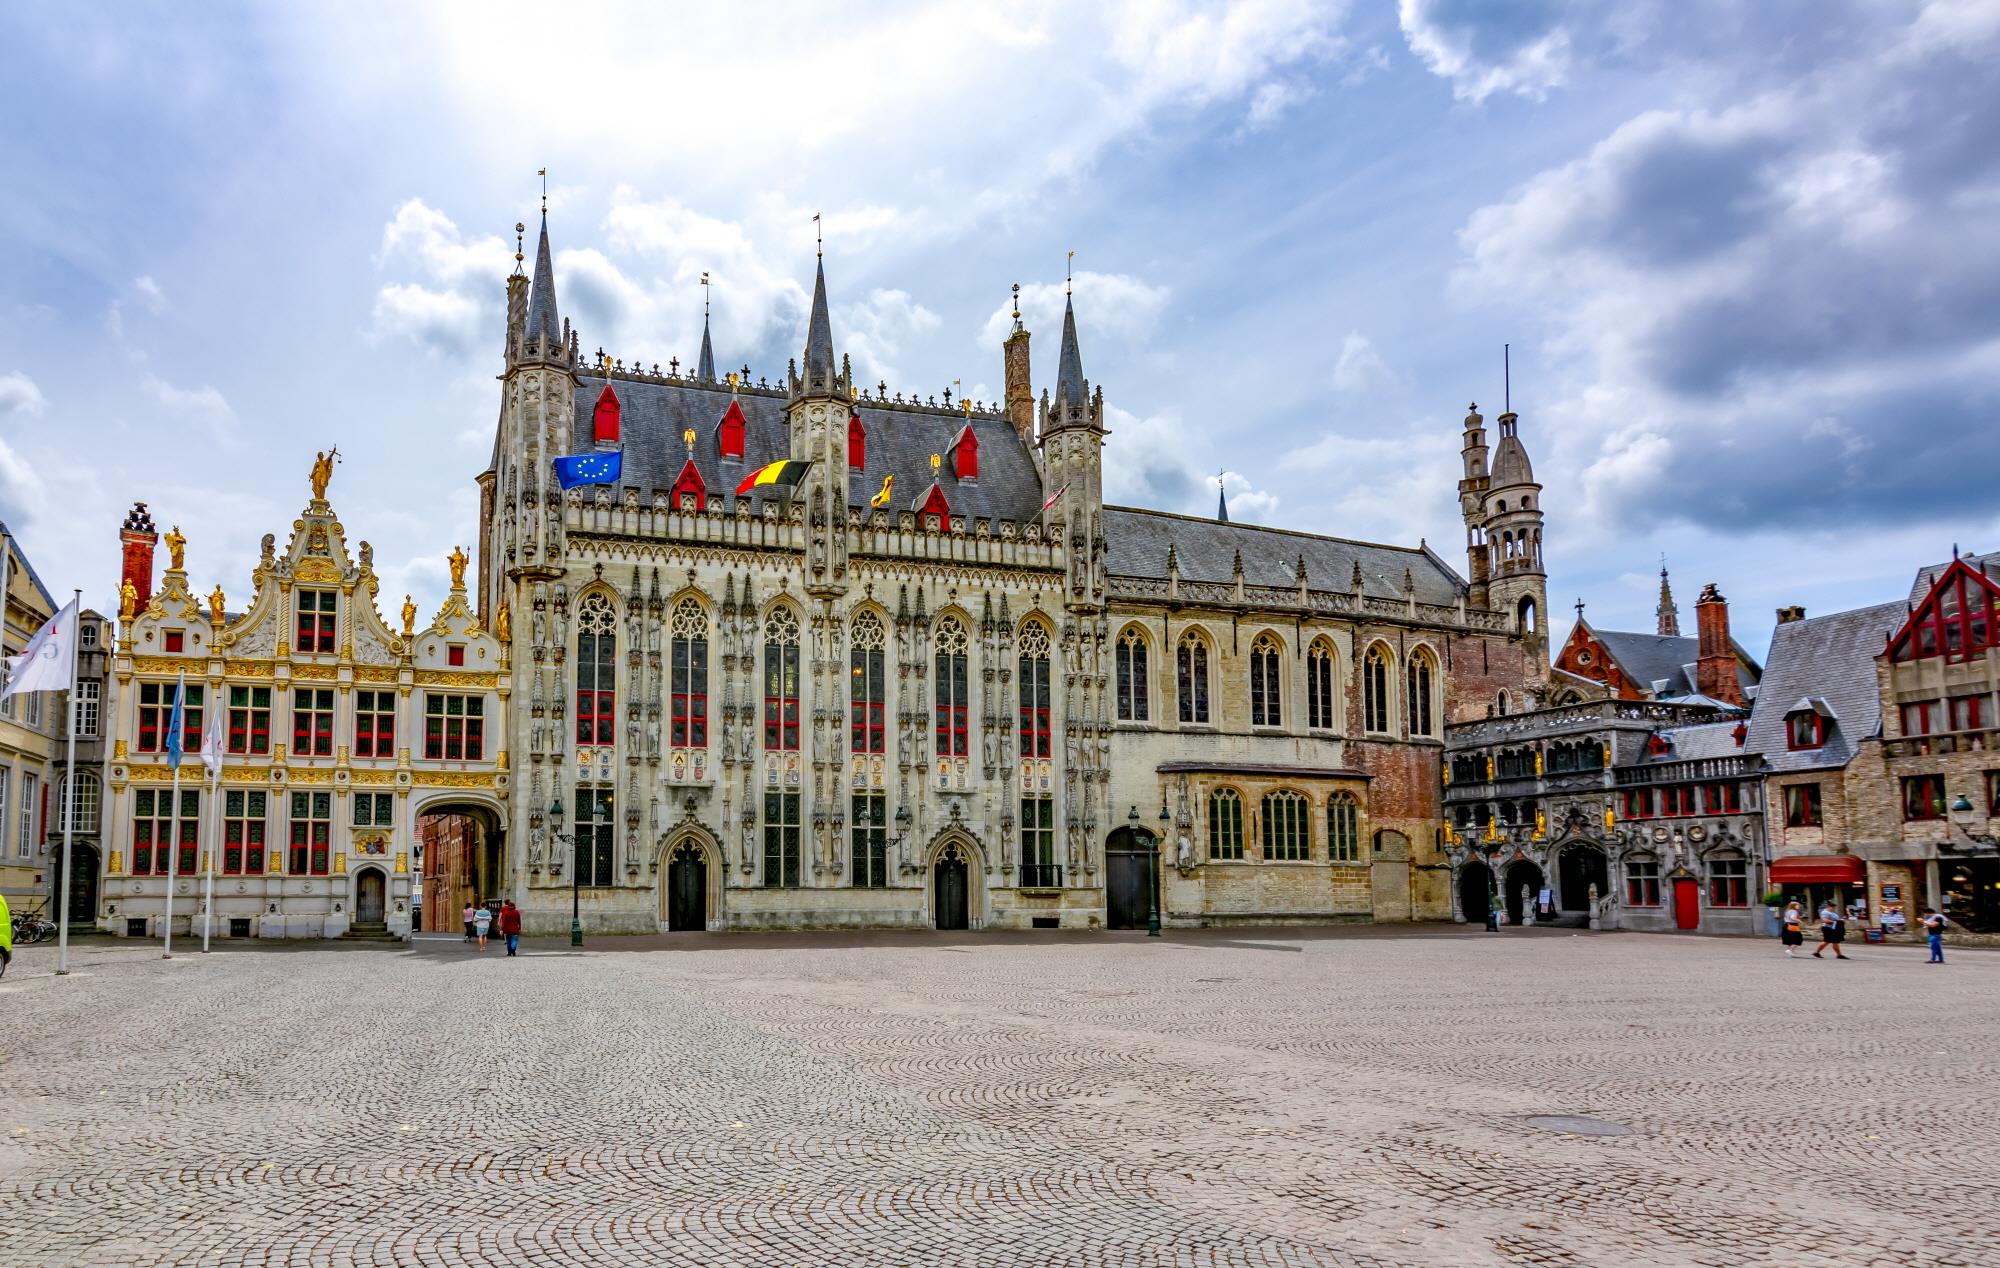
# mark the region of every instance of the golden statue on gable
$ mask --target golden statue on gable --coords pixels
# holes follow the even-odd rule
[[[456,545],[448,558],[451,575],[453,590],[463,589],[464,584],[464,572],[469,561],[462,549]]]
[[[176,524],[165,536],[164,540],[169,549],[170,555],[169,569],[175,571],[184,571],[184,557],[186,540]]]
[[[120,590],[120,605],[119,618],[121,622],[130,622],[136,615],[138,596],[136,586],[128,577],[122,582]]]
[[[401,609],[402,633],[405,638],[414,637],[414,627],[418,612],[411,596],[407,594]]]
[[[338,456],[338,449],[336,445],[329,451],[317,452],[310,474],[310,481],[315,501],[323,501],[333,473],[333,465]]]
[[[225,619],[226,597],[221,586],[217,585],[211,593],[208,600],[212,624],[219,625],[224,623]]]

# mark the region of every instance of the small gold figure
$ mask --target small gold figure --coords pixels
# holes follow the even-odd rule
[[[127,577],[121,584],[119,618],[121,622],[129,622],[135,618],[138,598],[136,585]]]
[[[218,584],[211,593],[208,601],[212,623],[219,626],[225,622],[225,614],[226,598],[222,588]]]
[[[414,626],[417,615],[417,608],[410,595],[406,594],[401,610],[402,626],[402,634],[406,639],[414,636]]]
[[[895,477],[893,473],[885,475],[881,490],[872,497],[869,504],[871,508],[879,508],[887,506],[891,500]]]
[[[454,590],[462,589],[464,584],[464,573],[469,559],[459,546],[455,546],[448,560]]]
[[[503,644],[511,644],[511,619],[509,607],[504,600],[496,613],[494,631],[496,639]]]
[[[175,524],[164,538],[170,552],[170,569],[176,571],[184,570],[184,556],[186,540]]]
[[[314,500],[323,501],[333,473],[333,466],[338,450],[336,445],[331,451],[318,452],[311,470],[310,479]]]

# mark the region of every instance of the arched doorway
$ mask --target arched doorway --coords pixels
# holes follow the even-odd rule
[[[708,866],[706,850],[694,839],[685,839],[672,848],[668,864],[665,900],[668,931],[704,931],[708,924]]]
[[[1111,929],[1146,929],[1153,911],[1157,881],[1157,839],[1149,830],[1121,827],[1109,835],[1106,844],[1106,926]]]
[[[1579,842],[1574,842],[1564,847],[1558,859],[1558,883],[1560,908],[1566,912],[1587,913],[1590,905],[1589,890],[1594,885],[1599,898],[1608,893],[1608,866],[1604,852],[1595,846]]]
[[[72,927],[96,924],[100,859],[96,845],[81,841],[73,841],[71,849],[75,863],[68,882],[68,919]],[[59,843],[52,847],[57,875],[55,892],[60,893],[64,882],[62,871],[62,849]],[[46,914],[52,919],[56,918],[58,912],[52,910]]]
[[[463,908],[508,896],[509,879],[504,873],[504,831],[494,810],[477,802],[437,801],[421,805],[415,819],[416,853],[412,863],[422,890],[411,895],[420,918],[419,929],[440,932],[460,930]]]
[[[1458,890],[1460,910],[1465,922],[1484,923],[1489,912],[1492,881],[1492,874],[1486,863],[1473,861],[1467,863],[1460,869]]]
[[[1543,879],[1543,874],[1537,865],[1525,859],[1517,859],[1506,868],[1503,899],[1509,922],[1516,925],[1524,924],[1527,913],[1533,910]]]
[[[386,899],[387,885],[385,873],[373,867],[360,870],[356,875],[354,915],[354,929],[386,928]]]
[[[940,850],[933,866],[934,906],[935,926],[941,930],[963,930],[969,928],[969,898],[970,876],[969,857],[963,845],[952,841]]]

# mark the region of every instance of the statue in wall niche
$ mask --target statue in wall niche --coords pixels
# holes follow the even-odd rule
[[[496,614],[494,634],[496,639],[503,644],[511,644],[511,611],[507,603],[503,600]]]
[[[1176,866],[1182,869],[1192,869],[1195,865],[1195,859],[1193,842],[1191,836],[1183,830],[1178,836],[1176,842]]]

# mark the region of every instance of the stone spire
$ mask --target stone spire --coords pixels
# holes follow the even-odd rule
[[[816,270],[816,280],[804,356],[804,372],[808,382],[816,380],[826,382],[831,380],[835,370],[822,257]]]
[[[716,377],[708,317],[705,311],[703,329],[696,375],[699,380],[712,383]]]
[[[1216,518],[1221,522],[1228,523],[1229,517],[1226,500],[1226,489],[1220,472],[1218,478],[1218,509]]]
[[[1066,297],[1065,310],[1059,359],[1059,368],[1055,394],[1059,404],[1083,404],[1085,389],[1073,310],[1073,302]]]
[[[543,210],[536,261],[529,292],[526,332],[529,339],[540,337],[551,347],[558,347],[563,336],[557,305],[546,214]]]
[[[1680,629],[1678,623],[1678,610],[1671,592],[1668,571],[1663,560],[1660,576],[1660,591],[1659,602],[1656,610],[1657,620],[1657,633],[1661,636],[1680,637]]]

